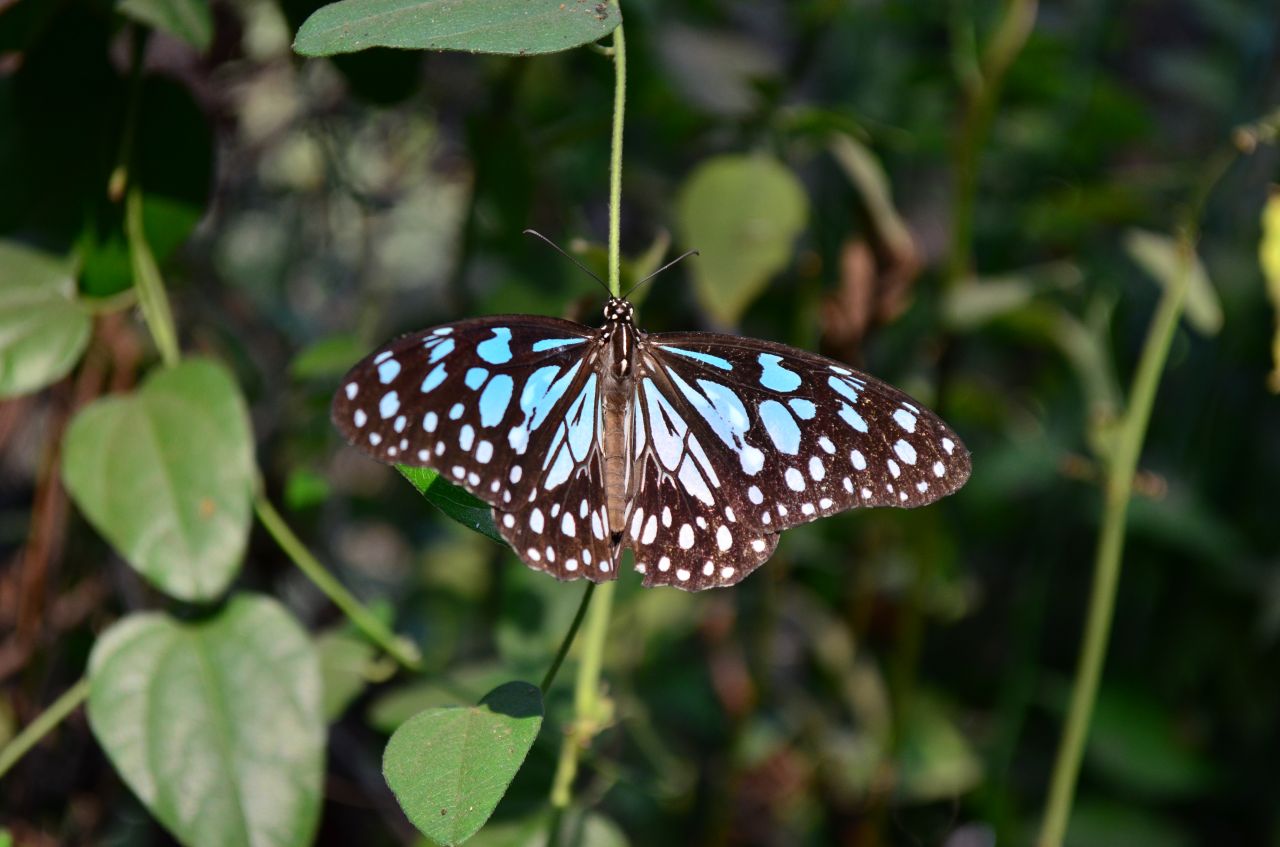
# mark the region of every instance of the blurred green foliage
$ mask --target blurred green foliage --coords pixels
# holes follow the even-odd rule
[[[595,844],[1029,844],[1038,822],[1078,641],[1099,512],[1098,469],[1168,266],[1175,222],[1237,126],[1275,110],[1280,81],[1280,11],[1268,0],[1042,1],[1033,32],[1006,76],[977,165],[971,283],[950,276],[958,141],[971,80],[1002,3],[626,2],[630,67],[623,220],[624,274],[638,280],[670,249],[704,252],[646,285],[640,322],[649,331],[722,327],[837,354],[932,403],[965,437],[974,454],[974,478],[958,495],[925,511],[852,513],[787,532],[773,561],[735,589],[690,596],[621,580],[605,658],[612,720],[587,754],[564,831]],[[57,313],[38,378],[0,371],[4,395],[52,386],[0,406],[0,684],[20,726],[84,669],[94,636],[138,608],[167,608],[188,639],[234,614],[165,599],[126,564],[58,497],[55,452],[70,413],[94,397],[134,385],[156,359],[132,302],[120,165],[142,198],[143,229],[169,289],[184,349],[224,361],[248,402],[265,489],[283,493],[289,520],[359,596],[389,598],[396,627],[421,645],[423,672],[394,675],[262,536],[233,568],[237,588],[270,594],[318,636],[318,658],[330,728],[319,843],[413,843],[379,771],[387,736],[423,708],[473,703],[502,681],[540,678],[577,607],[580,591],[524,569],[510,552],[444,518],[396,474],[346,452],[328,423],[328,401],[346,364],[396,333],[475,314],[521,311],[595,320],[599,287],[520,231],[533,226],[602,268],[613,78],[609,63],[589,47],[532,59],[380,50],[304,62],[289,50],[314,1],[18,0],[0,10],[0,329]],[[1273,757],[1280,744],[1280,687],[1274,671],[1280,633],[1280,524],[1276,520],[1280,408],[1268,388],[1276,326],[1276,200],[1265,247],[1261,214],[1280,164],[1264,138],[1208,196],[1198,250],[1197,297],[1174,344],[1142,460],[1109,659],[1068,843],[1078,845],[1280,844]],[[163,836],[79,720],[68,722],[0,782],[0,820],[17,843],[162,844]],[[571,701],[564,681],[546,694],[546,725],[478,844],[537,844],[546,829],[546,795]],[[751,268],[737,269],[717,241],[740,221],[744,189],[783,233]],[[696,174],[743,161],[770,162],[801,189],[798,204],[742,187],[700,189]],[[76,287],[50,275],[38,302],[12,295],[33,281],[13,256],[75,270]],[[84,360],[63,380],[65,358],[88,311],[99,311]],[[18,342],[1,335],[0,364]]]

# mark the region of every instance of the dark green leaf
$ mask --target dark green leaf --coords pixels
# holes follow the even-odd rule
[[[494,525],[491,507],[464,490],[445,481],[435,470],[398,465],[397,469],[426,499],[452,519],[461,524],[500,543],[506,544]]]
[[[734,324],[765,287],[772,276],[789,264],[795,239],[806,224],[808,203],[803,188],[788,168],[765,156],[725,155],[706,161],[691,175],[680,192],[677,215],[683,244],[700,250],[702,255],[691,263],[698,298],[703,307],[722,324]]]
[[[207,0],[120,0],[116,8],[119,12],[139,22],[170,34],[188,43],[202,53],[209,48],[213,34],[213,22]]]
[[[76,364],[87,345],[91,327],[89,315],[74,302],[75,282],[68,262],[12,241],[0,241],[0,398],[33,392],[61,378]]]
[[[538,734],[544,712],[539,688],[523,682],[510,682],[493,690],[475,707],[440,708],[422,712],[402,725],[389,741],[384,756],[384,776],[405,813],[420,831],[442,845],[457,845],[476,833],[491,815],[519,769]]]
[[[303,55],[318,56],[352,52],[378,46],[413,49],[450,50],[513,55],[545,54],[569,49],[600,40],[622,22],[617,3],[550,0],[487,0],[483,2],[457,2],[453,0],[343,0],[320,8],[303,23],[294,42],[294,50]]]
[[[134,614],[117,623],[99,639],[90,658],[88,715],[94,734],[122,777],[150,812],[185,845],[308,845],[319,819],[325,738],[319,663],[309,636],[283,608],[269,598],[245,595],[233,598],[219,614],[195,624],[182,623],[159,613]]]
[[[182,600],[206,601],[218,598],[238,572],[250,525],[255,468],[247,409],[236,384],[220,364],[190,359],[174,368],[155,372],[136,393],[101,399],[80,412],[70,424],[64,444],[63,476],[70,494],[88,519],[134,568],[161,590]]]

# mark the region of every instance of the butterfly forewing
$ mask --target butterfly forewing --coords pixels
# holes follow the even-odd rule
[[[704,333],[645,335],[638,349],[635,456],[643,481],[630,504],[628,540],[649,583],[663,582],[693,589],[735,583],[770,556],[780,530],[858,506],[920,506],[956,490],[970,475],[969,456],[957,437],[938,417],[895,389],[829,359],[770,342]],[[681,503],[670,528],[660,518],[647,536],[648,518],[676,505]]]

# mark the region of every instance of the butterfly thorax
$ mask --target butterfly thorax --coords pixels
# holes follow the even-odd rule
[[[620,298],[609,298],[604,307],[605,324],[600,329],[599,341],[607,366],[603,368],[601,436],[604,462],[603,472],[608,520],[615,545],[619,539],[630,491],[629,434],[631,430],[629,418],[634,387],[634,355],[637,330],[633,324],[634,311],[630,302]]]

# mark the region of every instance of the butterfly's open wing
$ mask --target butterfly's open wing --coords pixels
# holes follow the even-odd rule
[[[568,321],[531,316],[496,316],[456,322],[399,338],[357,364],[344,379],[332,406],[333,423],[354,446],[380,461],[432,468],[493,507],[496,526],[526,563],[565,579],[586,575],[598,581],[617,576],[607,564],[612,561],[603,504],[602,463],[598,447],[599,419],[593,329]]]
[[[645,335],[638,346],[635,471],[642,481],[629,506],[627,538],[645,572],[645,585],[670,584],[692,590],[735,583],[768,558],[782,529],[858,506],[921,506],[957,490],[970,476],[970,456],[958,437],[944,422],[902,392],[830,359],[771,342],[707,333]],[[680,501],[693,520],[674,518],[667,527],[662,509]],[[647,516],[660,515],[646,543]]]

